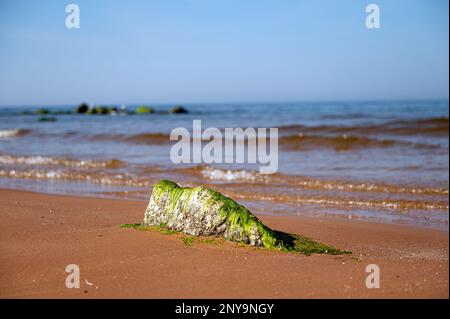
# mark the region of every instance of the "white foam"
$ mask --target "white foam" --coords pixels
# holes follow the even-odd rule
[[[103,161],[83,160],[72,159],[62,158],[57,158],[35,155],[37,156],[20,156],[8,155],[0,155],[0,164],[7,164],[11,165],[15,164],[24,165],[42,165],[65,166],[71,167],[90,168],[99,168],[106,167],[112,162],[107,160]]]
[[[5,164],[17,164],[38,165],[45,165],[58,164],[56,163],[58,162],[53,159],[48,157],[38,156],[18,156],[4,155],[0,155],[0,163]]]
[[[251,172],[243,170],[234,171],[230,170],[224,170],[215,168],[207,167],[201,171],[203,176],[211,180],[224,181],[255,181],[261,179],[256,172]]]
[[[0,138],[6,138],[13,137],[19,135],[24,132],[22,129],[8,129],[4,130],[0,130]]]

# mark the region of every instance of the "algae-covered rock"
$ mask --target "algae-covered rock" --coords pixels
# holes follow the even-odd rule
[[[135,113],[138,114],[147,114],[154,113],[154,109],[152,107],[144,106],[140,106],[136,108]]]
[[[246,208],[218,192],[202,186],[191,188],[182,188],[172,181],[164,180],[155,185],[145,214],[143,224],[147,226],[154,225],[163,225],[168,228],[195,236],[222,236],[226,239],[251,245],[265,247],[270,249],[274,248],[285,249],[285,243],[277,237],[277,233],[266,226]]]
[[[35,109],[34,114],[39,115],[45,115],[50,113],[48,109],[41,108],[36,110]]]
[[[108,110],[109,114],[116,114],[120,111],[119,110],[116,106],[112,106],[108,107]]]
[[[169,113],[176,114],[184,114],[189,112],[183,107],[184,106],[179,105],[172,107],[169,111]]]
[[[165,234],[171,234],[179,232],[195,236],[220,236],[226,239],[259,247],[263,247],[289,253],[295,253],[307,255],[316,254],[329,254],[333,255],[352,254],[348,251],[343,251],[298,234],[290,234],[268,228],[262,222],[243,206],[214,190],[201,186],[193,188],[184,188],[169,180],[163,180],[155,185],[142,223],[120,225],[124,228],[134,228],[140,230],[158,230]],[[182,237],[183,242],[189,246],[197,239],[193,237]]]
[[[95,110],[94,114],[100,114],[105,115],[109,113],[109,111],[108,107],[104,106],[98,106],[93,110]]]
[[[109,114],[110,110],[105,106],[95,106],[97,107],[89,108],[89,110],[85,113],[88,114],[105,115]]]

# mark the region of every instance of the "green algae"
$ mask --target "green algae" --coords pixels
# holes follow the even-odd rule
[[[270,249],[278,249],[282,250],[287,249],[284,242],[277,238],[276,233],[266,226],[256,217],[247,210],[244,206],[237,203],[230,198],[225,196],[219,192],[210,189],[212,196],[212,201],[217,202],[221,202],[223,203],[219,210],[222,216],[226,218],[227,225],[233,230],[243,230],[245,236],[250,237],[251,233],[256,230],[260,233],[264,247]]]
[[[120,228],[137,228],[142,225],[139,223],[128,223],[126,224],[122,224],[121,223]]]
[[[178,232],[174,230],[170,229],[163,229],[162,231],[161,229],[161,233],[165,235],[170,235],[177,234]]]
[[[284,253],[291,253],[304,255],[308,256],[314,254],[342,255],[353,254],[349,251],[343,251],[322,243],[313,240],[305,236],[293,234],[289,234],[277,231],[272,231],[281,238],[277,239],[284,241],[285,249],[268,249],[272,251],[278,251]],[[212,245],[221,245],[225,243],[225,239],[217,237],[202,237],[188,236],[182,233],[167,228],[163,222],[157,226],[147,226],[140,223],[133,223],[129,224],[123,224],[119,226],[122,228],[129,228],[144,231],[153,231],[165,235],[179,235],[183,244],[189,247],[196,243]],[[243,244],[245,243],[234,242],[237,247],[243,247],[257,249],[265,249]]]
[[[182,242],[187,246],[191,246],[193,243],[195,238],[191,236],[187,236],[189,237],[184,237],[182,238]]]
[[[317,254],[323,254],[336,255],[351,254],[351,252],[347,251],[340,250],[328,245],[315,241],[312,239],[301,235],[295,234],[289,234],[278,232],[278,236],[282,237],[289,248],[284,251],[288,252],[297,253],[306,255]]]
[[[135,113],[136,114],[147,114],[154,113],[154,109],[152,107],[144,106],[140,106],[136,108]]]
[[[169,235],[178,234],[178,232],[174,230],[172,230],[163,225],[155,226],[150,226],[144,225],[140,223],[133,223],[129,224],[124,224],[120,225],[120,228],[130,228],[142,231],[155,231],[165,235]]]
[[[209,238],[200,237],[188,236],[180,232],[167,228],[166,223],[161,223],[156,226],[147,226],[140,223],[130,223],[128,224],[121,224],[119,228],[127,228],[134,229],[142,231],[152,231],[157,232],[164,235],[177,235],[181,236],[182,242],[187,246],[191,246],[194,242],[199,243],[203,243],[207,244],[216,245],[223,243],[225,240],[222,238],[213,237]]]
[[[41,108],[38,109],[33,112],[33,113],[37,115],[45,115],[50,113],[51,112],[47,109]]]

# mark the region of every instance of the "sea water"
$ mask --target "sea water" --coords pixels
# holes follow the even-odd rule
[[[449,148],[448,101],[410,101],[352,102],[231,103],[185,104],[188,114],[168,114],[169,105],[153,105],[155,113],[144,115],[117,114],[111,115],[61,114],[74,110],[76,106],[49,106],[51,121],[42,121],[41,116],[32,114],[36,107],[0,107],[0,187],[34,190],[44,192],[148,200],[153,183],[166,177],[186,186],[203,184],[217,189],[248,206],[254,213],[311,216],[325,216],[409,224],[448,229]],[[175,164],[171,161],[170,150],[175,142],[170,140],[170,132],[177,127],[192,128],[193,120],[201,120],[204,127],[227,128],[278,128],[278,171],[273,174],[260,174],[257,165],[251,163]],[[127,104],[127,110],[132,111],[136,106]]]

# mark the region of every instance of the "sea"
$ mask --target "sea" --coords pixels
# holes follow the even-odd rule
[[[448,230],[449,210],[449,101],[340,101],[336,102],[223,103],[184,104],[186,114],[172,114],[167,111],[174,105],[164,104],[150,104],[155,111],[149,114],[133,114],[138,105],[117,105],[118,111],[107,114],[75,114],[76,105],[6,106],[0,107],[0,187],[49,193],[148,201],[154,184],[162,179],[170,179],[184,186],[204,185],[220,191],[259,214],[339,218],[386,223],[404,224]],[[273,174],[260,174],[258,163],[174,163],[169,153],[177,142],[169,138],[174,128],[184,128],[192,132],[193,120],[201,120],[202,128],[216,128],[223,132],[227,128],[278,128],[278,170]],[[47,109],[49,114],[35,114],[41,108]],[[245,138],[239,142],[247,146]]]

